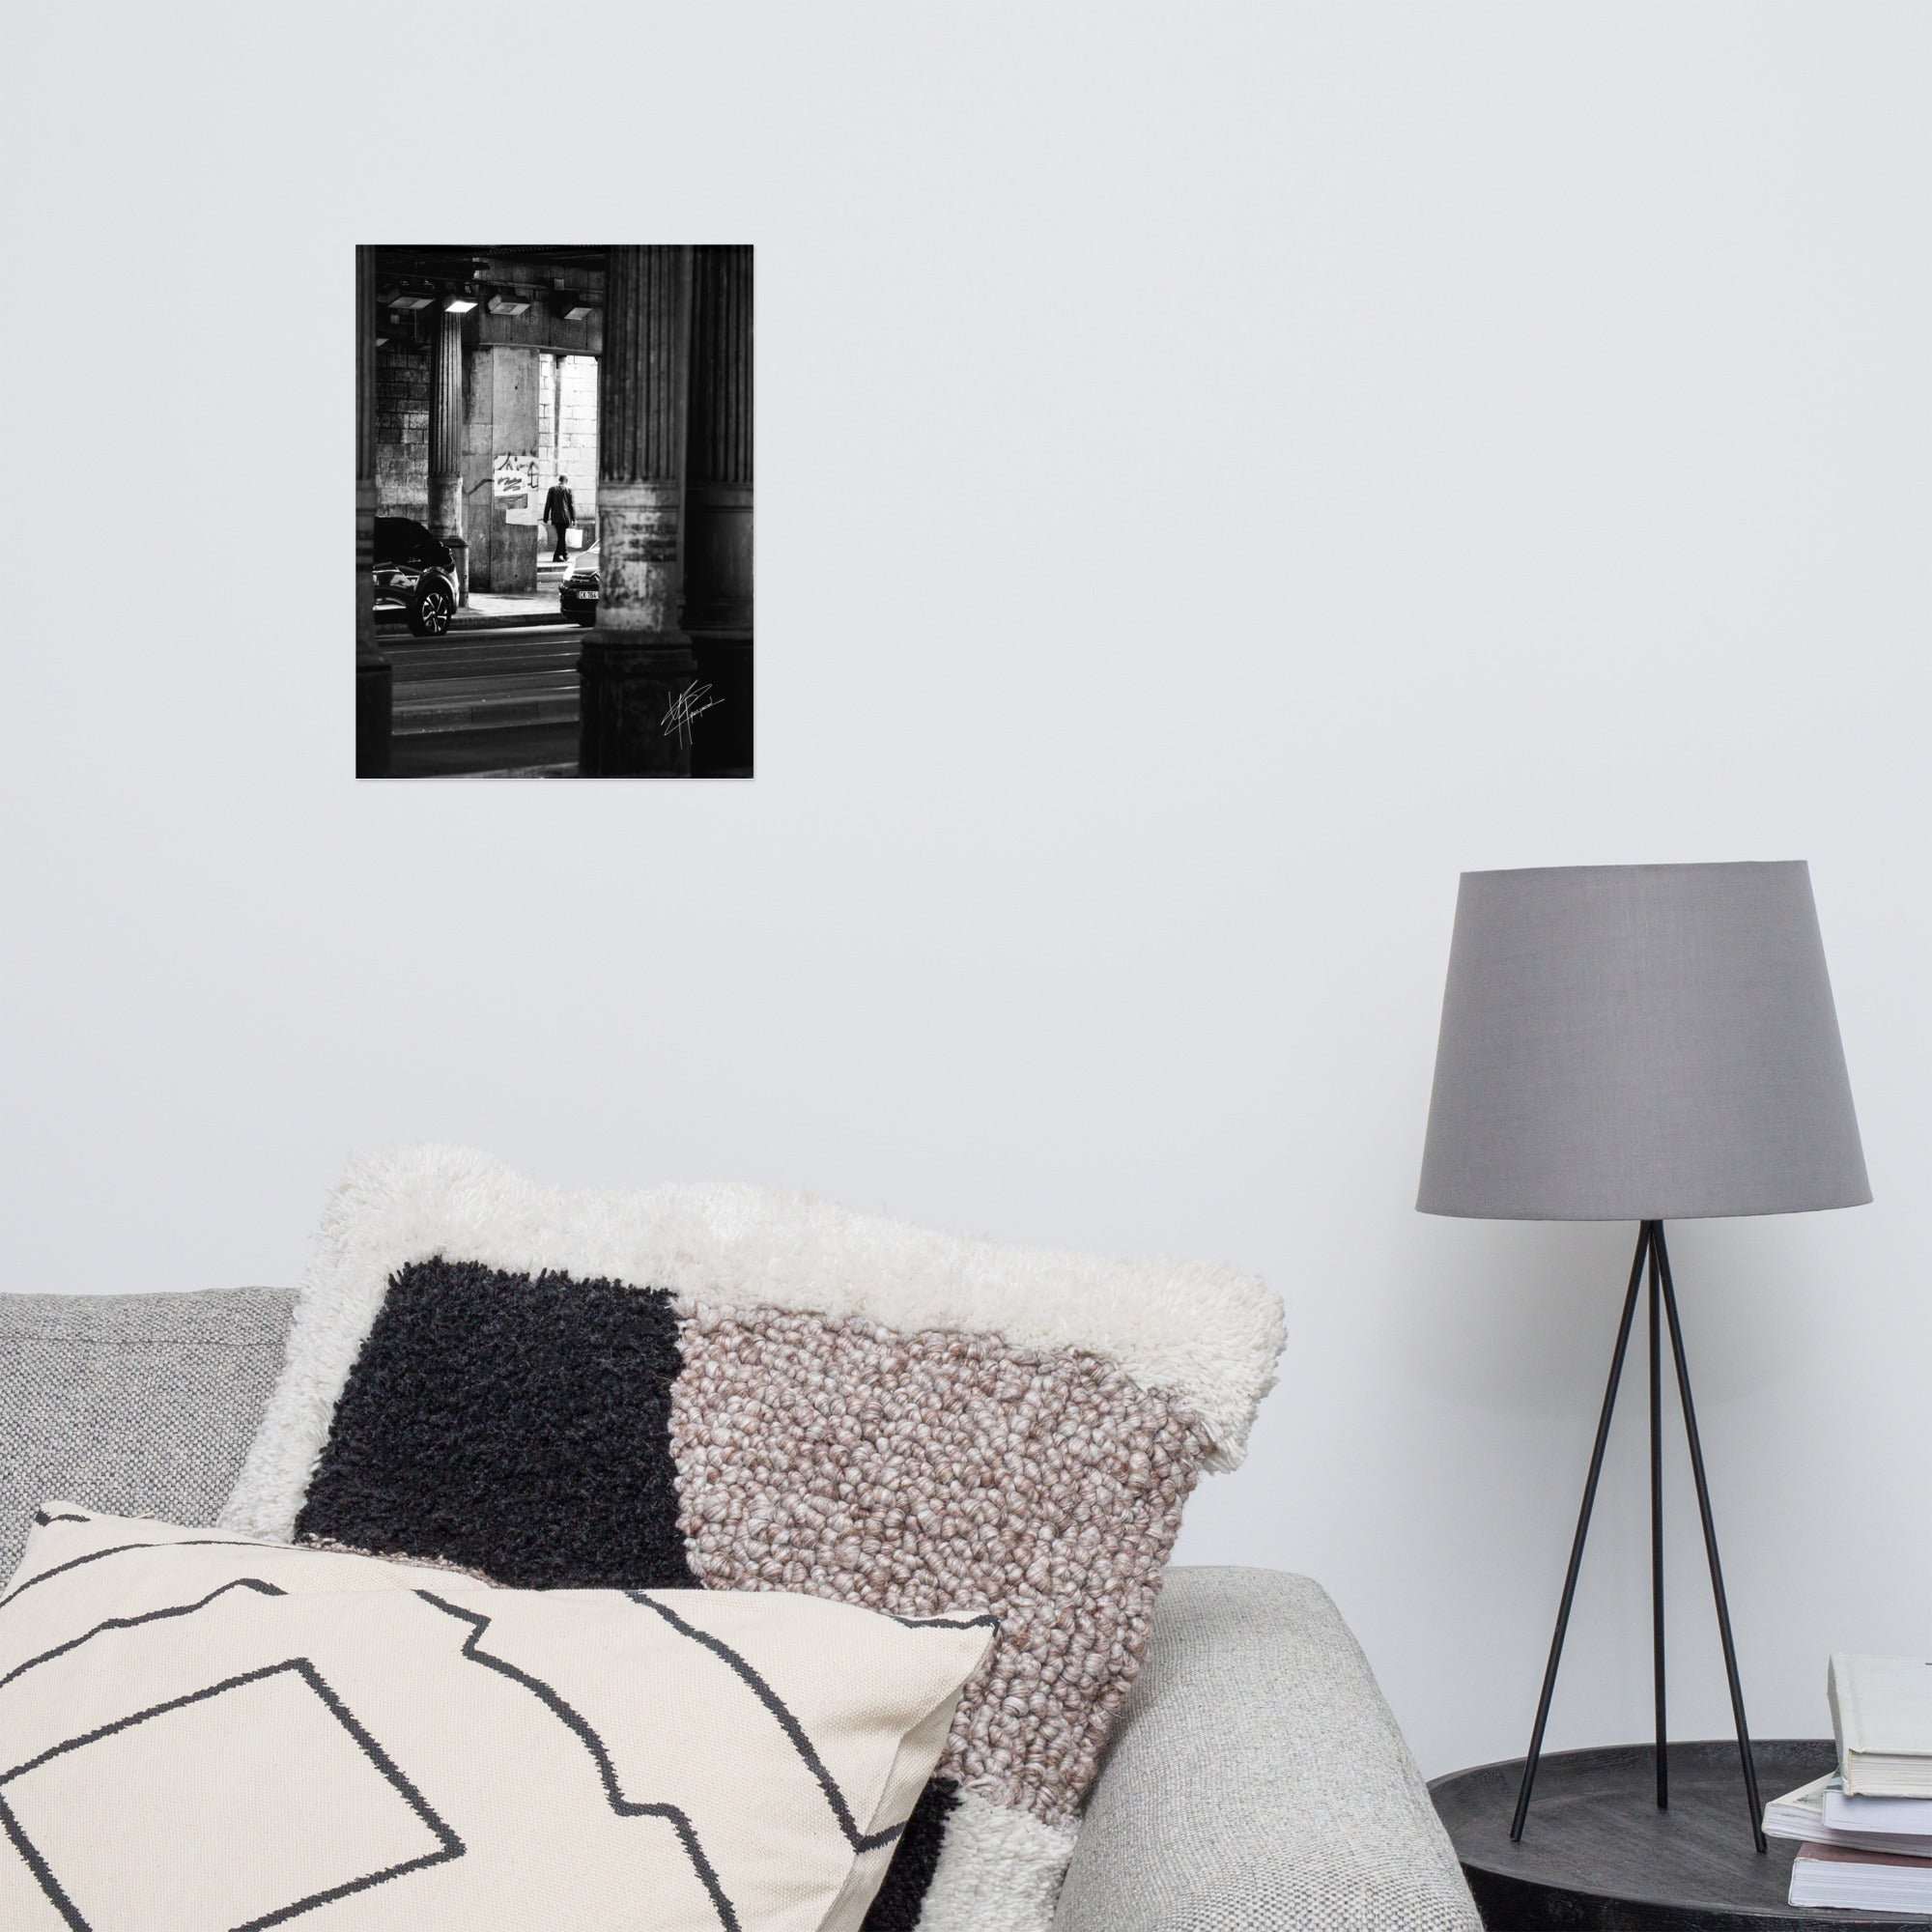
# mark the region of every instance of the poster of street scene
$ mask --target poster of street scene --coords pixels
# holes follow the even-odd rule
[[[753,248],[748,245],[476,246],[372,245],[355,248],[356,606],[356,773],[358,778],[751,778],[753,774]]]

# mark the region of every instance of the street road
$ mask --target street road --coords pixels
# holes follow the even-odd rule
[[[583,632],[575,622],[549,626],[454,631],[440,639],[418,639],[383,626],[377,641],[394,668],[391,771],[395,777],[517,775],[573,776],[578,750],[579,704],[577,668]]]

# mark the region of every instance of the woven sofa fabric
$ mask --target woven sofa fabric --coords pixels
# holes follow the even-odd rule
[[[1226,1268],[1009,1248],[912,1230],[776,1189],[670,1187],[623,1196],[543,1188],[479,1154],[412,1148],[357,1162],[332,1203],[293,1325],[286,1367],[222,1521],[237,1530],[457,1562],[501,1579],[518,1565],[562,1563],[614,1582],[629,1564],[661,1580],[683,1563],[708,1588],[802,1591],[914,1618],[970,1605],[999,1615],[1002,1634],[958,1708],[931,1804],[939,1849],[922,1885],[902,1866],[871,1932],[1014,1932],[1045,1925],[1110,1720],[1133,1679],[1183,1499],[1204,1469],[1236,1463],[1281,1346],[1280,1302],[1258,1282]],[[543,1429],[506,1430],[515,1358],[557,1393]],[[597,1361],[611,1325],[637,1335],[628,1372],[576,1377],[561,1364]],[[674,1523],[659,1508],[668,1481],[678,1499]]]
[[[231,1491],[280,1367],[294,1294],[288,1291],[246,1289],[184,1293],[85,1296],[0,1293],[0,1578],[19,1560],[35,1507],[47,1495],[71,1495],[104,1511],[210,1523]]]
[[[1308,1578],[1257,1569],[1178,1567],[1168,1573],[1146,1666],[1119,1722],[1060,1897],[1053,1932],[1480,1932],[1481,1920],[1423,1782],[1357,1643],[1323,1591]]]
[[[642,1897],[656,1932],[855,1932],[992,1632],[984,1616],[909,1623],[799,1595],[700,1591],[507,1590],[449,1572],[237,1539],[219,1532],[105,1517],[49,1503],[0,1616],[0,1923],[21,1931],[192,1932],[298,1920],[354,1932],[635,1927]]]

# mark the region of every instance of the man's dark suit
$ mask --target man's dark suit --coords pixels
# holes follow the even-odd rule
[[[575,523],[574,502],[571,492],[561,484],[552,486],[546,497],[543,512],[544,521],[554,526],[555,533],[555,548],[553,560],[566,560],[565,531]]]

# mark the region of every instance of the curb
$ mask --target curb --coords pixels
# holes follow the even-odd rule
[[[577,620],[556,611],[545,612],[523,612],[507,615],[488,615],[460,611],[453,615],[445,638],[464,631],[569,626],[579,628]],[[397,621],[378,625],[377,635],[379,643],[385,638],[403,638],[413,643],[435,642],[435,639],[416,639],[409,632],[406,623]]]
[[[577,619],[565,615],[558,610],[544,611],[494,616],[460,611],[453,615],[449,629],[451,633],[461,630],[577,625]]]

